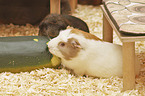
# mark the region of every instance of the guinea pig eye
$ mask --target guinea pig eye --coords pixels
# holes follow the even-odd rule
[[[64,42],[60,42],[59,45],[59,46],[64,47],[65,45],[65,43]]]

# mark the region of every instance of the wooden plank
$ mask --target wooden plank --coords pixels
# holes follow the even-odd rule
[[[145,41],[145,36],[123,36],[121,37],[123,42],[130,42],[141,41]]]
[[[50,0],[50,13],[55,13],[60,14],[61,13],[60,8],[60,0]]]
[[[101,9],[102,9],[104,15],[114,30],[119,38],[122,42],[131,42],[140,41],[144,41],[145,40],[145,36],[135,36],[123,35],[119,32],[118,31],[114,24],[107,13],[103,5],[101,5]]]
[[[103,40],[111,43],[113,42],[113,29],[108,21],[104,15],[103,16]]]
[[[77,7],[78,0],[69,0],[71,8],[71,13],[73,13],[74,12],[76,7]]]
[[[127,90],[131,90],[135,88],[135,42],[123,42],[123,91]]]

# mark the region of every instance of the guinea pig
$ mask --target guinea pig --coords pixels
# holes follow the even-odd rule
[[[49,51],[53,54],[61,58],[62,65],[67,68],[73,70],[73,71],[76,75],[80,75],[82,76],[84,75],[96,77],[106,77],[117,76],[121,77],[123,76],[122,67],[122,46],[120,45],[115,44],[103,41],[94,35],[93,34],[84,32],[81,30],[76,29],[72,28],[68,28],[68,29],[60,31],[60,34],[56,37],[50,40],[48,44]],[[136,74],[139,74],[139,69],[140,63],[138,59],[136,57]]]
[[[94,5],[94,6],[102,4],[102,1],[104,0],[78,0],[78,3],[82,5]]]
[[[69,0],[60,0],[61,4],[61,14],[71,14],[71,9],[70,5]]]
[[[84,31],[89,32],[89,29],[86,23],[82,20],[76,17],[70,15],[66,15],[60,14],[62,15],[56,14],[51,14],[49,15],[45,18],[44,19],[39,25],[39,36],[48,36],[49,38],[53,38],[57,36],[58,36],[58,35],[61,29],[62,30],[63,30],[67,28],[67,26],[71,26],[75,28],[77,28]]]

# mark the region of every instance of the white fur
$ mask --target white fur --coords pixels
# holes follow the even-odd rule
[[[114,44],[102,41],[98,41],[84,38],[83,36],[70,33],[71,29],[67,29],[65,30],[60,32],[59,36],[58,36],[50,41],[48,44],[49,49],[51,53],[61,58],[62,62],[62,63],[64,66],[73,70],[75,74],[80,75],[86,75],[98,77],[104,77],[117,76],[121,77],[122,75],[122,47],[119,45]],[[71,58],[71,60],[65,60],[63,55],[61,53],[57,47],[58,43],[61,41],[67,42],[68,39],[73,37],[78,40],[81,45],[82,49],[81,50],[78,54],[77,57]]]

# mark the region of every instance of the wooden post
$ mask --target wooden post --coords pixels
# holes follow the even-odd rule
[[[104,14],[103,17],[103,39],[104,41],[111,42],[112,44],[113,40],[113,29],[105,16]]]
[[[123,42],[123,91],[130,90],[134,89],[135,87],[135,42]]]
[[[73,13],[74,12],[76,7],[77,7],[78,0],[69,0],[71,8],[71,13]]]
[[[61,10],[60,6],[61,8],[60,4],[60,0],[50,0],[50,13],[55,13],[60,14],[61,13],[60,8]]]

